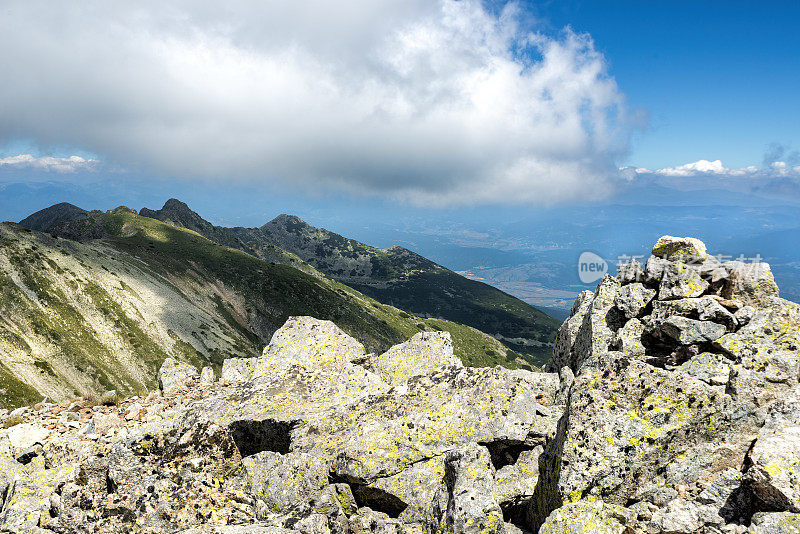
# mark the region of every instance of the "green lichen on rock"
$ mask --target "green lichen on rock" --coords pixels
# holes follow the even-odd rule
[[[624,510],[620,507],[607,505],[600,501],[576,501],[568,504],[554,511],[539,530],[539,534],[581,534],[586,533],[609,534],[622,534],[626,529],[624,522]]]
[[[654,256],[672,261],[686,261],[690,260],[703,261],[707,256],[706,245],[698,239],[687,237],[682,238],[665,235],[658,239],[652,249],[652,253]]]
[[[535,455],[554,432],[555,416],[550,413],[558,380],[552,375],[500,368],[469,368],[453,357],[444,332],[429,332],[388,351],[387,363],[404,354],[415,368],[397,382],[393,373],[375,374],[363,346],[332,323],[308,317],[294,317],[281,328],[253,367],[253,373],[234,381],[205,380],[186,364],[168,359],[158,372],[163,392],[64,414],[68,403],[23,411],[27,421],[40,416],[54,432],[29,422],[11,435],[0,432],[0,486],[8,476],[17,478],[0,519],[0,528],[22,529],[41,524],[54,531],[76,531],[90,519],[101,531],[173,531],[227,524],[257,532],[263,526],[324,533],[333,522],[350,532],[393,531],[507,533],[503,507],[517,504],[531,495],[522,478],[535,475]],[[498,476],[519,478],[497,492]],[[45,469],[44,464],[70,466],[63,473]],[[6,457],[20,466],[5,470]],[[13,459],[31,460],[29,469]],[[27,523],[30,509],[38,512]]]

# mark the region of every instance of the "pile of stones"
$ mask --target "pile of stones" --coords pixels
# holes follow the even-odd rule
[[[446,332],[422,332],[382,354],[368,354],[362,345],[329,322],[306,317],[291,317],[257,358],[226,359],[218,381],[210,368],[201,371],[169,358],[159,372],[160,389],[144,397],[98,403],[45,403],[0,415],[7,428],[0,430],[0,532],[184,533],[329,534],[462,532],[480,534],[535,532],[668,533],[741,533],[798,534],[800,514],[800,306],[780,298],[768,265],[718,261],[695,238],[661,237],[643,267],[636,259],[600,281],[595,292],[582,292],[558,333],[553,357],[543,372],[462,366]]]

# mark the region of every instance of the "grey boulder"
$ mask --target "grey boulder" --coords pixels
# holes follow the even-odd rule
[[[666,235],[659,238],[653,247],[652,252],[654,256],[673,261],[681,261],[686,262],[690,260],[701,261],[705,260],[707,256],[707,252],[706,245],[698,239],[689,237],[675,237]]]
[[[729,278],[722,291],[722,295],[728,299],[736,299],[742,301],[745,305],[762,306],[768,306],[771,299],[779,296],[779,290],[772,273],[769,264],[763,262],[755,263],[747,263],[739,261],[729,261],[724,264],[729,273]]]
[[[170,357],[166,358],[158,372],[158,381],[159,387],[165,394],[171,392],[188,381],[194,379],[199,378],[199,373],[195,367],[187,363],[176,360]]]
[[[661,300],[666,300],[697,297],[701,296],[709,287],[709,283],[701,277],[697,269],[682,263],[671,263],[665,268],[659,288],[658,298]]]
[[[657,291],[647,288],[641,283],[631,283],[621,287],[614,300],[615,306],[629,319],[639,316],[640,314],[655,296]]]
[[[726,332],[725,326],[720,324],[708,321],[702,321],[679,316],[671,316],[660,324],[660,331],[666,336],[683,345],[690,345],[715,341],[723,336]]]
[[[645,279],[645,272],[639,260],[633,259],[631,261],[618,267],[617,278],[622,285],[624,285],[639,282],[643,282]]]

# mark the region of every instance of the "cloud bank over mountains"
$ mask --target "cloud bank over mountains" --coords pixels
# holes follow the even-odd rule
[[[787,177],[800,178],[800,165],[791,165],[791,162],[783,161],[774,161],[765,162],[764,168],[753,165],[740,168],[731,168],[724,166],[721,160],[710,161],[702,159],[696,162],[653,170],[642,168],[625,167],[620,170],[630,179],[643,175],[651,175],[667,177],[702,177],[735,178],[739,177],[762,178],[780,178]]]
[[[9,169],[15,170],[22,169],[32,169],[40,171],[63,173],[74,173],[80,171],[91,171],[96,169],[100,162],[95,159],[88,159],[75,155],[67,157],[53,157],[49,156],[41,157],[37,157],[31,154],[21,154],[7,157],[0,157],[0,170]]]
[[[697,203],[699,198],[708,203],[725,203],[729,205],[745,206],[758,204],[777,205],[800,205],[800,166],[793,161],[791,151],[784,150],[780,155],[788,161],[772,160],[769,149],[762,166],[751,165],[739,168],[726,167],[720,160],[701,160],[691,163],[652,170],[645,168],[623,167],[619,171],[626,181],[615,198],[624,198],[635,203],[645,204],[649,202],[681,204],[682,202]],[[684,194],[691,192],[703,192],[701,197]]]
[[[42,146],[71,146],[111,165],[161,177],[249,182],[266,181],[312,191],[329,189],[387,196],[421,204],[548,203],[601,197],[613,191],[618,175],[616,162],[628,150],[630,131],[639,125],[589,36],[566,30],[555,36],[531,30],[514,2],[498,12],[489,11],[479,0],[343,0],[335,3],[321,0],[204,2],[100,2],[77,7],[56,2],[6,1],[0,21],[0,101],[8,104],[0,108],[0,146],[23,138]],[[0,167],[15,165],[68,170],[95,164],[88,161],[33,159],[1,162]]]

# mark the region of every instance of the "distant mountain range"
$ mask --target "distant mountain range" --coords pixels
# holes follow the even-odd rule
[[[69,204],[59,204],[35,213],[20,223],[0,223],[0,407],[34,403],[44,396],[57,399],[114,389],[124,396],[153,388],[157,368],[167,356],[218,369],[225,358],[255,355],[289,316],[306,315],[331,320],[376,353],[421,331],[443,330],[451,333],[456,354],[469,366],[530,367],[534,360],[476,328],[450,321],[435,310],[423,316],[378,301],[330,277],[310,263],[263,238],[254,239],[260,229],[216,229],[198,217],[193,219],[194,228],[184,228],[195,214],[181,203],[173,200],[157,212],[144,210],[145,217],[124,206],[107,212],[85,210]],[[447,271],[408,251],[378,254],[377,268],[359,252],[356,271],[364,280],[381,279],[389,288],[396,281],[415,280],[411,270]],[[557,322],[526,305],[530,323],[553,332]],[[286,225],[300,225],[295,218],[281,217],[264,226],[293,233]],[[317,266],[333,265],[331,255],[314,259]],[[486,314],[499,309],[497,301],[485,303]],[[477,315],[480,308],[467,301],[462,307]],[[543,357],[550,347],[535,347]],[[443,297],[449,288],[436,288]],[[507,295],[498,302],[514,302]],[[466,283],[467,288],[485,285]],[[544,325],[534,323],[544,316]]]
[[[800,302],[800,208],[800,181],[796,178],[766,180],[747,178],[641,176],[621,186],[611,198],[576,204],[545,206],[465,206],[435,209],[376,199],[366,202],[360,197],[303,197],[267,186],[212,181],[197,187],[124,174],[107,181],[100,173],[57,177],[46,173],[11,176],[6,171],[0,172],[0,219],[15,220],[63,199],[83,207],[100,206],[106,209],[122,204],[148,206],[177,195],[217,226],[259,226],[281,211],[301,215],[304,220],[358,241],[386,248],[397,244],[451,270],[487,283],[551,314],[567,314],[577,292],[595,287],[580,283],[575,266],[582,251],[592,251],[614,263],[620,255],[650,254],[645,245],[665,234],[700,238],[715,250],[728,255],[760,256],[769,262],[784,297]]]
[[[303,263],[381,302],[420,316],[446,319],[474,327],[503,341],[517,352],[533,356],[537,362],[543,363],[550,355],[555,331],[561,323],[532,306],[487,284],[466,278],[402,247],[376,248],[324,229],[313,227],[295,216],[282,214],[259,228],[226,228],[212,225],[177,199],[169,199],[160,210],[141,209],[139,214],[195,231],[211,240],[249,253],[264,260],[287,264],[310,272]]]

